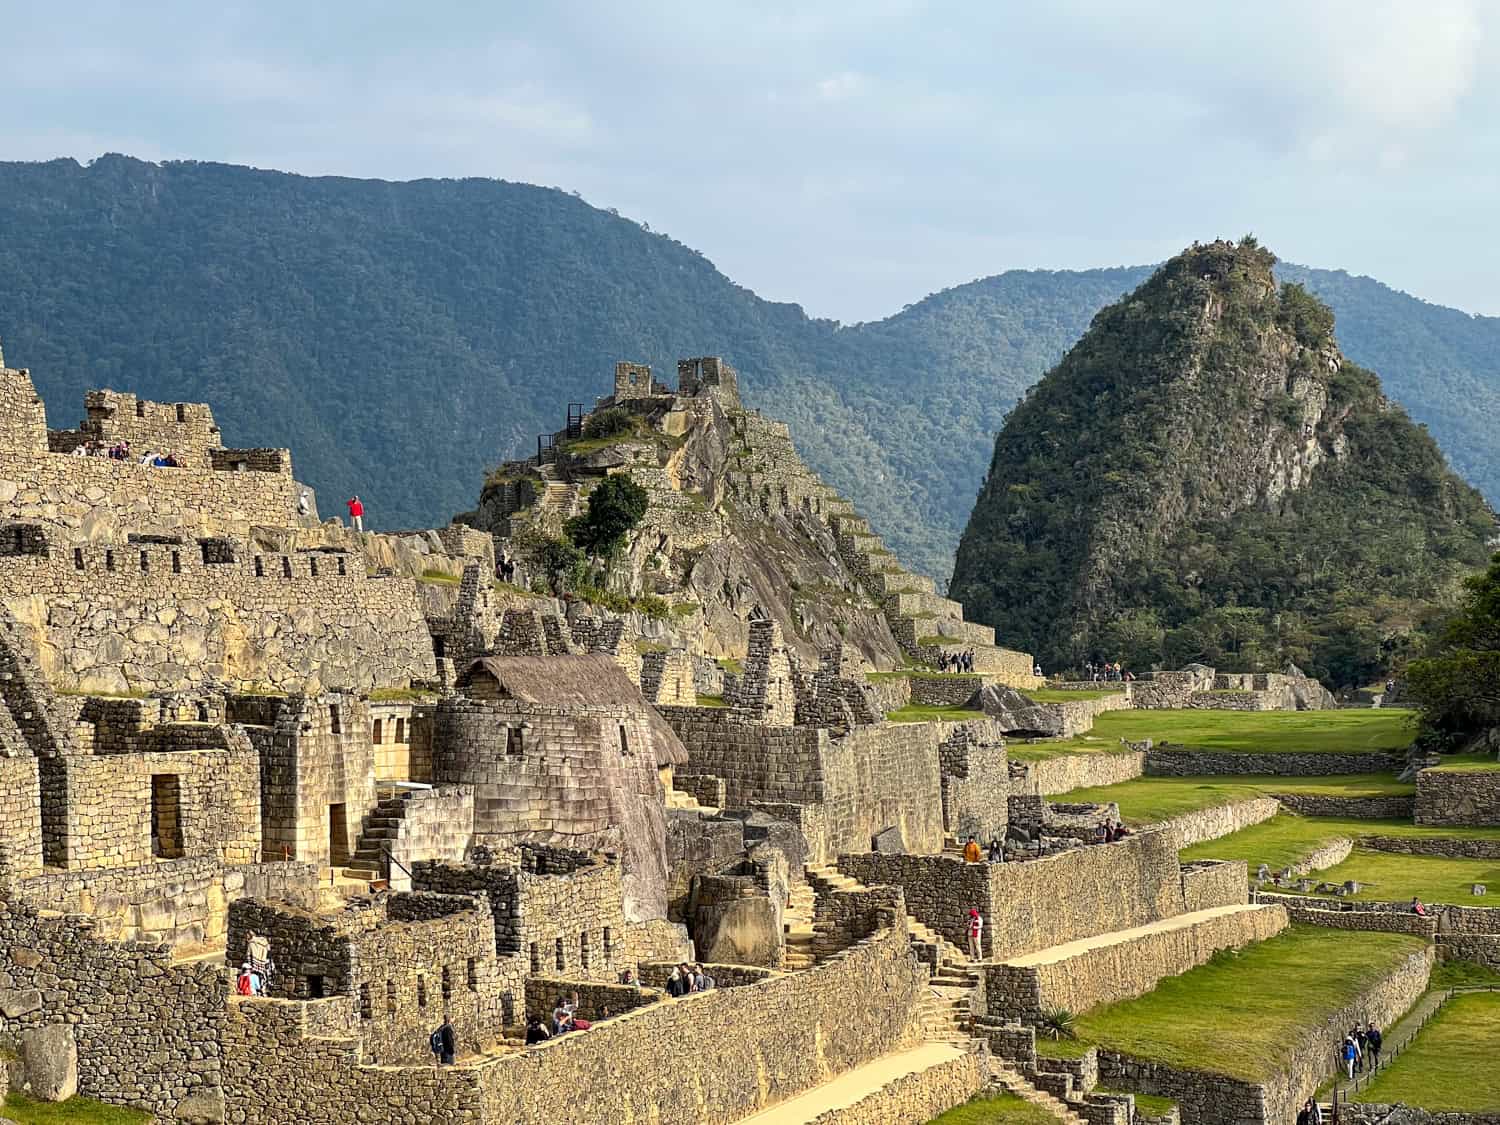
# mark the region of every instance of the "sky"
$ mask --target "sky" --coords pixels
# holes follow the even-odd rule
[[[484,176],[562,187],[703,251],[727,276],[765,296],[848,322],[877,319],[940,289],[1013,268],[1079,268],[1156,262],[1193,241],[1252,233],[1286,260],[1369,275],[1431,301],[1500,316],[1500,0],[981,0],[975,3],[857,2],[444,2],[93,3],[0,1],[7,74],[0,106],[0,160],[36,160],[120,152],[151,160],[208,159],[307,174],[403,179]]]

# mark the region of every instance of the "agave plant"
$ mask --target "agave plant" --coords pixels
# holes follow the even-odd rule
[[[1059,1007],[1049,1009],[1042,1014],[1039,1029],[1043,1034],[1054,1040],[1075,1038],[1075,1014],[1066,1008]]]

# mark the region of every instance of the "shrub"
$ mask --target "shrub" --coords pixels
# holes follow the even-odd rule
[[[634,431],[634,416],[626,409],[619,407],[612,407],[591,414],[584,420],[582,431],[585,439],[596,439],[607,438]]]

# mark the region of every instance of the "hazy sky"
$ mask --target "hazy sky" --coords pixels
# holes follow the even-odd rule
[[[704,251],[728,276],[770,298],[799,301],[812,314],[851,320],[879,318],[931,291],[1013,267],[1096,267],[1154,261],[1195,240],[1253,232],[1285,259],[1372,275],[1430,300],[1500,315],[1500,0],[1091,0],[815,3],[441,2],[81,3],[0,1],[6,69],[0,107],[0,159],[90,158],[111,150],[153,159],[219,160],[306,173],[391,178],[486,176],[561,186]]]

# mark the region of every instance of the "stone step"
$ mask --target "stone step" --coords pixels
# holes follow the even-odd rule
[[[1067,1125],[1089,1125],[1086,1121],[1063,1102],[1035,1086],[1017,1071],[993,1059],[990,1065],[990,1077],[1007,1091],[1042,1109]]]

